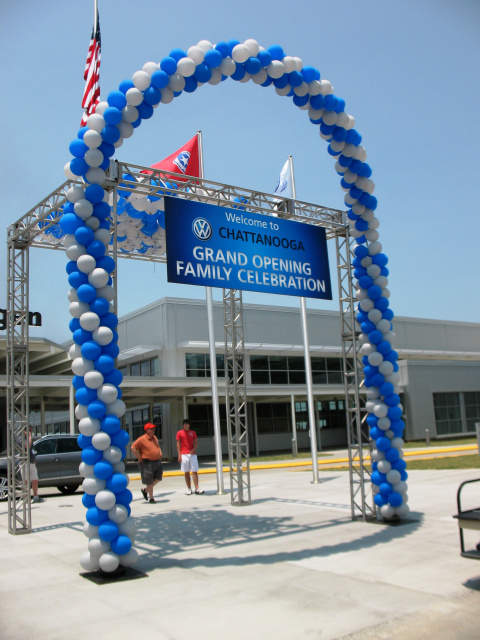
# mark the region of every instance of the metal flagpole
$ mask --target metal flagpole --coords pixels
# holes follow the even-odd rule
[[[304,346],[305,373],[306,377],[307,397],[309,424],[310,440],[312,457],[313,483],[318,485],[319,479],[317,448],[316,425],[313,395],[313,387],[311,361],[309,348],[308,329],[307,321],[306,302],[304,297],[300,297],[300,306],[302,329]],[[293,165],[293,157],[289,155],[290,178],[291,180],[293,200],[296,200],[296,195]]]
[[[214,425],[214,438],[217,482],[217,494],[222,495],[225,493],[223,475],[222,449],[219,408],[219,403],[217,377],[217,370],[215,346],[212,287],[205,287],[206,293],[208,330],[209,340],[210,367],[213,417]],[[204,178],[204,171],[202,131],[197,131],[200,164],[199,171],[200,177]]]

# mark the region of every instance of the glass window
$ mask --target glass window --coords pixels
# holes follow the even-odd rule
[[[269,356],[269,360],[270,368],[271,371],[276,371],[280,370],[287,371],[287,358],[282,356]]]
[[[214,436],[214,430],[213,409],[211,404],[193,404],[188,406],[188,416],[190,421],[191,429],[196,432],[198,437]],[[226,409],[225,405],[219,405],[220,425],[221,434],[226,435],[227,430],[226,425]]]
[[[476,428],[476,423],[480,421],[480,392],[464,392],[464,398],[466,421],[466,430],[469,432],[475,432]]]
[[[134,376],[140,376],[140,363],[135,363],[130,366],[131,375]]]
[[[317,401],[317,406],[319,426],[324,429],[346,429],[346,420],[344,399],[339,399],[335,398],[327,401]]]
[[[306,375],[304,371],[289,371],[289,380],[290,384],[305,384],[306,380]]]
[[[269,372],[267,371],[253,371],[252,370],[251,375],[252,384],[269,384],[270,382]]]
[[[145,360],[140,363],[140,375],[143,376],[150,376],[150,362],[149,360]]]
[[[210,358],[209,354],[201,354],[185,353],[186,363],[186,377],[211,377]],[[216,355],[217,373],[217,377],[225,377],[225,363],[223,355]]]
[[[260,403],[256,405],[257,426],[258,432],[262,434],[269,433],[280,433],[291,432],[290,406],[289,403]]]
[[[48,439],[40,441],[34,444],[34,448],[38,455],[52,454],[56,452],[56,446],[57,444],[56,439],[52,438],[53,439]]]
[[[303,357],[290,357],[292,356],[288,357],[288,367],[290,371],[293,370],[304,371],[305,369],[305,361]]]
[[[462,425],[460,403],[460,397],[458,393],[433,393],[435,419],[438,435],[446,435],[460,433],[462,432]]]
[[[264,356],[252,355],[250,358],[250,366],[252,371],[263,370],[267,370],[267,372],[269,368],[268,361],[268,356]]]
[[[80,451],[81,449],[77,442],[77,438],[71,437],[73,438],[60,438],[58,442],[58,451],[61,453],[67,453]]]

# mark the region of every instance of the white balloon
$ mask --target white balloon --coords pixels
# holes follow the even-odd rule
[[[136,106],[130,105],[126,104],[128,105],[122,110],[122,117],[124,122],[129,123],[135,122],[138,118],[139,116],[139,112]]]
[[[403,439],[400,437],[393,437],[391,441],[391,447],[399,450],[403,449],[404,445],[405,444]]]
[[[199,47],[206,53],[208,51],[214,48],[213,44],[207,40],[202,40],[196,45]]]
[[[97,390],[97,395],[100,400],[106,404],[113,403],[117,399],[118,395],[118,391],[114,384],[102,384]]]
[[[100,133],[104,127],[105,127],[106,123],[102,115],[95,113],[87,117],[87,124],[88,128],[95,131]]]
[[[382,375],[387,376],[391,375],[391,373],[393,373],[394,368],[392,363],[388,361],[384,360],[379,367],[379,371]]]
[[[94,473],[94,469],[93,465],[89,465],[82,461],[79,466],[79,474],[85,478],[93,475]]]
[[[378,450],[374,449],[373,451],[372,449],[371,457],[372,461],[378,461],[386,459],[384,453]]]
[[[333,87],[329,81],[324,79],[323,79],[319,81],[321,86],[321,91],[322,95],[328,95],[333,92]]]
[[[95,495],[99,492],[104,490],[106,485],[106,481],[102,479],[97,478],[94,476],[90,476],[85,478],[82,485],[84,492],[90,495]]]
[[[254,83],[259,85],[264,83],[267,80],[268,76],[266,69],[262,68],[258,73],[254,74],[251,78]]]
[[[388,504],[385,504],[387,505],[383,505],[380,509],[380,512],[384,519],[387,520],[393,519],[396,513],[395,508]]]
[[[387,475],[387,480],[390,484],[394,485],[400,482],[401,480],[401,475],[399,471],[395,469],[391,469],[386,475]]]
[[[73,343],[69,349],[69,356],[72,361],[76,358],[81,357],[81,346],[75,343]]]
[[[98,531],[99,527],[97,526],[91,525],[90,523],[86,522],[85,521],[83,528],[84,535],[88,538],[91,538],[98,537]]]
[[[94,571],[98,570],[99,566],[99,559],[87,550],[82,553],[80,557],[80,563],[83,569],[87,571]]]
[[[116,464],[118,462],[122,459],[122,451],[117,447],[112,445],[105,449],[103,453],[103,458],[112,464]]]
[[[84,377],[87,372],[93,370],[94,366],[93,361],[81,357],[75,359],[72,363],[72,370],[74,374],[80,377]]]
[[[103,140],[101,134],[97,131],[91,129],[86,131],[83,137],[84,143],[91,149],[96,149],[102,144]]]
[[[276,94],[280,96],[287,96],[291,89],[291,86],[289,85],[286,86],[281,88],[276,87],[275,90]]]
[[[308,84],[304,82],[302,84],[296,87],[294,87],[294,94],[300,97],[302,97],[308,94]]]
[[[83,198],[74,203],[74,211],[76,215],[80,217],[84,220],[91,216],[93,212],[93,207],[92,203],[84,198]]]
[[[189,77],[193,75],[195,71],[195,67],[196,67],[195,63],[191,58],[187,57],[182,57],[177,63],[177,73],[184,77]]]
[[[98,558],[104,553],[110,550],[110,542],[105,541],[98,537],[89,540],[88,545],[88,550],[92,556]]]
[[[77,290],[73,288],[69,289],[67,296],[70,303],[71,302],[79,302],[77,291]]]
[[[201,47],[197,46],[191,46],[187,51],[187,56],[194,61],[195,65],[198,65],[204,61],[204,51]]]
[[[99,432],[101,428],[100,420],[92,418],[89,416],[82,418],[79,422],[78,426],[80,433],[88,437],[90,437]]]
[[[253,39],[248,39],[243,43],[245,47],[246,47],[248,51],[249,57],[256,57],[258,54],[260,49],[259,45],[257,41]]]
[[[76,261],[81,255],[85,255],[86,254],[86,250],[85,246],[77,243],[78,244],[73,244],[69,246],[66,250],[66,254],[69,259],[69,260]]]
[[[120,461],[112,465],[115,472],[120,473],[125,473],[125,463],[122,461]]]
[[[96,494],[95,499],[95,503],[97,507],[103,510],[107,511],[113,507],[116,502],[116,498],[115,493],[109,490],[101,490]]]
[[[96,268],[89,274],[88,279],[89,283],[96,288],[104,287],[107,283],[109,278],[109,274],[105,269],[101,268]]]
[[[115,295],[115,293],[114,288],[110,285],[106,285],[102,287],[97,287],[97,295],[106,299],[110,302],[114,299]]]
[[[118,567],[120,563],[119,556],[111,551],[102,554],[99,559],[99,565],[102,570],[107,573],[114,572]]]
[[[138,552],[133,548],[131,548],[127,554],[124,554],[119,556],[121,566],[130,567],[135,565],[138,561]]]
[[[142,70],[145,72],[151,77],[154,72],[160,69],[160,67],[159,63],[156,63],[152,61],[151,61],[144,64]]]
[[[101,228],[100,228],[94,231],[94,239],[97,240],[101,241],[105,246],[108,246],[112,237],[112,235],[109,229]]]
[[[250,74],[246,72],[244,76],[241,80],[239,80],[240,83],[244,83],[248,82],[251,78]]]
[[[110,343],[113,339],[113,334],[112,330],[108,327],[101,326],[93,331],[93,340],[100,345],[104,346]]]
[[[370,364],[373,366],[379,366],[383,361],[383,356],[378,352],[373,352],[368,355],[368,359]]]
[[[94,257],[86,254],[81,256],[77,260],[77,267],[79,271],[88,275],[90,273],[95,269],[96,265],[96,261]]]
[[[233,48],[231,56],[236,63],[243,63],[250,57],[249,48],[242,44],[238,44]]]
[[[108,519],[118,524],[120,524],[125,521],[128,517],[128,512],[127,508],[123,505],[119,504],[116,504],[108,510]]]
[[[231,58],[224,58],[221,63],[219,67],[220,72],[225,76],[230,76],[234,73],[236,69],[236,65],[234,60]]]
[[[161,90],[161,102],[164,104],[168,104],[172,102],[174,98],[174,94],[172,90],[168,87],[166,87]]]
[[[79,319],[80,325],[84,330],[92,332],[99,327],[100,323],[100,317],[94,312],[89,311],[82,314]]]
[[[104,183],[106,179],[106,172],[99,167],[92,167],[86,172],[85,176],[86,180],[92,184],[98,184],[100,185]]]
[[[89,149],[85,154],[84,158],[86,163],[91,167],[99,167],[102,163],[104,159],[103,153],[98,149]]]
[[[385,417],[379,419],[377,422],[378,427],[384,431],[386,431],[390,428],[391,422],[389,418]]]
[[[85,374],[84,379],[85,384],[87,388],[94,389],[98,389],[104,383],[104,378],[102,373],[98,371],[90,371]]]
[[[76,203],[78,201],[82,199],[84,199],[85,195],[84,189],[81,187],[76,185],[71,187],[70,187],[67,192],[67,196],[68,200],[72,203]]]
[[[394,490],[399,493],[403,495],[407,494],[408,488],[408,484],[404,481],[399,481],[399,482],[395,484]]]
[[[122,417],[124,414],[126,410],[126,406],[123,400],[119,399],[118,399],[113,402],[108,404],[107,407],[107,413],[114,415],[118,417]]]
[[[222,78],[222,74],[218,68],[212,68],[211,71],[211,77],[208,81],[209,84],[213,85],[217,85],[221,82]],[[266,77],[266,72],[265,75]]]
[[[85,221],[85,226],[86,226],[92,230],[95,231],[99,228],[100,222],[100,221],[97,217],[93,216],[92,216]]]
[[[283,76],[285,72],[285,68],[282,62],[277,60],[273,60],[266,69],[269,76],[274,79],[277,79]]]
[[[135,521],[133,517],[129,517],[123,522],[119,526],[119,534],[125,535],[129,537],[133,543],[135,539],[136,530],[136,526]]]
[[[111,439],[110,435],[102,431],[98,432],[92,438],[92,444],[97,450],[103,451],[110,447],[111,443]]]
[[[383,418],[387,416],[388,411],[388,407],[386,404],[382,403],[377,403],[374,408],[374,412],[373,410],[374,415],[378,417],[379,418]],[[372,355],[374,354],[369,354]]]
[[[145,91],[149,86],[150,88],[151,80],[149,74],[144,71],[138,71],[133,74],[132,79],[133,83],[137,89],[141,91]]]
[[[137,88],[130,88],[125,94],[128,106],[136,107],[142,103],[144,97],[142,92]]]
[[[75,415],[77,419],[77,420],[81,420],[83,418],[88,416],[88,406],[86,405],[78,404],[75,408]]]
[[[380,310],[376,309],[372,309],[372,310],[368,312],[368,318],[371,322],[375,324],[381,320],[382,318],[382,313]]]
[[[381,272],[381,268],[377,265],[375,264],[371,264],[367,269],[367,275],[368,275],[373,279],[374,279],[379,276]],[[380,316],[381,318],[381,314],[380,312]]]
[[[368,249],[370,256],[372,256],[376,255],[381,252],[383,248],[381,243],[377,241],[376,241],[374,242],[373,242],[368,245]]]
[[[66,177],[70,180],[74,180],[78,179],[78,176],[71,171],[70,165],[70,161],[64,165],[64,169],[63,170]]]
[[[385,474],[389,473],[391,470],[391,464],[388,460],[384,459],[379,461],[378,460],[377,467],[378,471]]]
[[[403,504],[398,507],[395,508],[395,513],[400,517],[405,517],[410,511],[409,505],[404,502]]]

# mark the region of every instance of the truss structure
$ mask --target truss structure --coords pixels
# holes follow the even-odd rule
[[[342,338],[344,358],[352,504],[352,518],[359,514],[365,519],[373,513],[366,503],[365,494],[369,476],[365,463],[362,443],[366,442],[359,394],[360,370],[357,351],[349,236],[345,212],[297,200],[280,200],[278,196],[194,177],[184,176],[184,182],[174,182],[178,175],[116,160],[111,162],[104,187],[110,194],[112,213],[113,257],[166,263],[166,249],[164,241],[153,242],[144,252],[117,250],[117,201],[120,196],[127,197],[133,193],[158,198],[169,195],[205,203],[242,209],[252,213],[285,218],[326,228],[327,239],[336,238],[337,261],[342,325]],[[59,225],[69,188],[82,182],[68,180],[10,226],[7,231],[8,259],[7,400],[9,483],[9,532],[16,533],[31,530],[29,489],[28,428],[28,259],[29,246],[64,251],[63,233]],[[224,292],[225,331],[231,346],[227,358],[229,368],[227,396],[229,404],[230,425],[239,425],[239,432],[229,438],[229,448],[235,441],[235,460],[230,459],[231,482],[235,482],[236,501],[240,504],[250,503],[250,492],[245,385],[243,366],[243,323],[240,291],[231,290]],[[24,469],[24,481],[19,481],[15,469],[15,460],[17,469]],[[232,481],[232,469],[236,469],[236,479]]]

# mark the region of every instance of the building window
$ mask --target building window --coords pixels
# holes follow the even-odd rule
[[[125,376],[129,375],[134,376],[151,377],[159,375],[159,357],[154,357],[148,359],[137,362],[120,368],[119,371]]]
[[[211,404],[193,404],[188,406],[188,418],[190,422],[190,428],[196,433],[198,437],[206,437],[214,435],[214,428],[213,409]],[[226,409],[225,405],[219,405],[220,426],[221,434],[226,436],[227,432],[226,419]]]
[[[257,429],[259,434],[291,432],[290,405],[287,403],[259,403],[256,405]]]
[[[460,399],[460,393],[433,393],[435,419],[437,431],[437,435],[445,435],[463,433],[462,425]]]
[[[209,354],[195,353],[185,353],[186,369],[186,377],[211,377],[210,360]],[[225,372],[224,355],[216,355],[217,377],[225,378]]]
[[[132,441],[134,441],[139,437],[144,434],[144,425],[150,421],[149,416],[149,411],[148,407],[140,407],[125,413],[125,428],[131,436]],[[161,405],[154,405],[153,409],[152,422],[156,425],[155,435],[160,441],[162,438],[162,430]]]
[[[344,399],[336,399],[317,401],[317,406],[320,428],[325,429],[340,429],[345,430],[346,426],[345,404]]]
[[[480,421],[480,392],[465,392],[464,395],[465,410],[466,422],[466,432],[475,432],[476,428],[476,423]]]
[[[304,358],[300,356],[279,356],[251,355],[250,360],[251,378],[252,384],[306,384]],[[312,357],[311,361],[312,367],[312,379],[314,384],[343,384],[343,363],[341,358]]]

